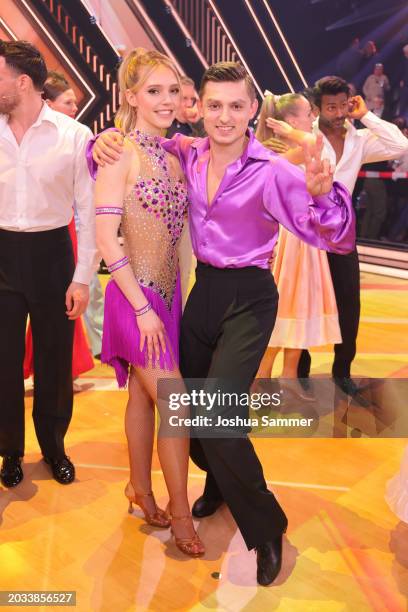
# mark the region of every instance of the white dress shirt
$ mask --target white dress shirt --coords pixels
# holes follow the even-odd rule
[[[51,109],[45,102],[34,124],[28,129],[19,146],[9,125],[7,116],[0,115],[0,229],[18,232],[34,232],[54,229],[68,225],[72,218],[74,200],[80,223],[80,230],[78,234],[78,259],[73,280],[80,283],[89,284],[98,262],[95,237],[95,216],[93,204],[93,184],[88,171],[85,152],[86,146],[92,135],[90,129],[69,117]]]
[[[342,183],[352,194],[361,166],[366,163],[381,161],[399,158],[408,151],[408,140],[396,125],[381,119],[370,111],[360,120],[366,127],[358,130],[348,121],[345,122],[346,132],[343,153],[337,164],[335,151],[327,137],[323,135],[323,148],[322,157],[328,159],[334,168],[334,179]],[[321,133],[318,127],[318,119],[314,125],[314,133]]]
[[[407,152],[402,156],[396,160],[394,164],[393,163],[394,168],[393,168],[395,172],[408,172],[408,149]]]

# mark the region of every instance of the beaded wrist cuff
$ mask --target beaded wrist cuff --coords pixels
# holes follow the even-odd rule
[[[118,270],[123,267],[129,263],[129,259],[126,256],[121,259],[107,266],[109,273],[111,273]]]
[[[109,206],[99,206],[95,208],[95,211],[96,215],[103,215],[107,214],[122,215],[123,211],[123,209],[119,207]]]
[[[140,316],[146,313],[151,309],[152,309],[152,306],[150,302],[148,302],[145,306],[140,309],[136,310],[135,309],[135,313],[136,317]]]

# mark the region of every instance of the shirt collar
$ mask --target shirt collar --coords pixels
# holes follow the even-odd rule
[[[45,101],[37,118],[31,127],[39,126],[42,122],[47,121],[58,127],[57,117],[57,113],[49,107]],[[4,130],[8,125],[8,115],[0,115],[0,133],[4,131]]]
[[[270,161],[272,155],[270,151],[265,147],[256,139],[253,131],[248,128],[245,135],[248,137],[248,142],[240,159],[241,163],[244,165],[248,158],[259,160],[263,160]],[[203,155],[210,148],[209,141],[209,137],[195,139],[192,143],[191,146],[195,148],[199,156]]]
[[[40,125],[42,122],[47,121],[54,124],[56,126],[58,126],[57,117],[57,112],[50,108],[46,102],[44,102],[41,110],[37,118],[32,127]]]

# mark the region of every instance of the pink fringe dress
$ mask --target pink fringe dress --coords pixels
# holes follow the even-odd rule
[[[148,363],[146,346],[140,351],[140,335],[134,309],[113,279],[109,281],[106,289],[101,361],[114,367],[119,387],[127,386],[130,365],[144,368],[153,366],[170,371],[178,367],[180,321],[181,317],[181,295],[177,249],[187,211],[187,192],[185,184],[175,176],[171,168],[171,160],[160,144],[160,138],[134,131],[128,137],[138,151],[141,166],[140,178],[124,201],[121,227],[125,251],[140,287],[156,313],[164,324],[166,340],[166,353],[161,352],[158,362]]]
[[[313,247],[302,241],[281,226],[280,228],[277,253],[273,268],[273,273],[279,294],[279,299],[276,323],[269,343],[270,347],[296,348],[301,349],[328,344],[341,343],[341,338],[336,301],[326,252]]]

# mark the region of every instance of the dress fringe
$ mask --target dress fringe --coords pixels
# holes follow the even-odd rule
[[[117,380],[119,388],[126,388],[129,376],[129,365],[144,368],[149,366],[171,371],[178,367],[179,351],[179,334],[181,314],[181,299],[180,278],[178,277],[175,289],[171,310],[170,310],[161,296],[152,289],[140,286],[146,298],[152,305],[153,309],[164,324],[165,332],[166,352],[160,351],[160,356],[157,361],[153,356],[153,362],[148,363],[147,346],[140,352],[140,334],[134,309],[114,280],[110,280],[106,288],[101,361],[112,366],[115,370]]]

